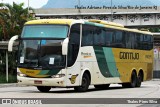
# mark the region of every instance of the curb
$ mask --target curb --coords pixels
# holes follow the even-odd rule
[[[154,78],[156,79],[152,79],[151,81],[160,81],[160,79],[158,78]]]
[[[2,84],[4,83],[0,84],[0,88],[11,87],[25,87],[27,85],[21,85],[17,83],[10,83],[6,84],[8,83]]]

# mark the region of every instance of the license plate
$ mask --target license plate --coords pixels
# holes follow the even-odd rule
[[[34,84],[42,84],[42,81],[40,80],[36,80],[35,79]]]

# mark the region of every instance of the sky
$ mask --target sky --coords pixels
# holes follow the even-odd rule
[[[29,0],[29,6],[33,8],[39,8],[46,4],[48,0]],[[17,3],[21,3],[24,2],[24,7],[28,7],[28,0],[0,0],[1,3],[7,3],[12,4],[13,2]]]

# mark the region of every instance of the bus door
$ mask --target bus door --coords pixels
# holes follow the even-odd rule
[[[79,85],[80,81],[79,78],[80,80],[80,63],[78,59],[78,56],[80,44],[80,24],[74,24],[76,25],[72,25],[70,32],[69,39],[68,49],[67,64],[67,84],[68,86],[72,86]]]

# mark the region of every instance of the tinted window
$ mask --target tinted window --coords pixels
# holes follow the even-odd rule
[[[134,42],[135,40],[134,44],[134,48],[137,49],[141,49],[140,36],[140,34],[136,33],[135,35],[135,39]]]
[[[132,48],[131,37],[130,33],[128,32],[125,33],[125,39],[126,37],[125,41],[126,39],[126,48],[131,49]]]
[[[147,35],[136,33],[134,40],[134,49],[148,50],[153,49],[153,37],[151,35]]]
[[[105,29],[100,27],[96,27],[94,31],[94,45],[99,46],[105,46],[106,42],[105,44],[106,40],[105,42],[106,35],[105,37],[106,33]]]
[[[93,45],[93,41],[94,29],[96,27],[89,25],[83,25],[82,30],[83,28],[82,33],[82,46],[92,46]]]
[[[113,42],[117,45],[114,47],[121,48],[125,47],[125,36],[123,35],[123,31],[116,31],[115,38],[114,39],[115,41]]]
[[[112,41],[113,43],[112,35],[113,37],[114,31],[112,30],[108,30],[107,28],[105,35],[106,46],[110,47],[111,45],[112,47]]]
[[[149,35],[146,35],[138,33],[130,32],[119,30],[107,28],[100,27],[89,25],[83,25],[82,42],[82,46],[101,46],[106,47],[121,48],[134,49],[149,50],[153,48],[153,37]]]

